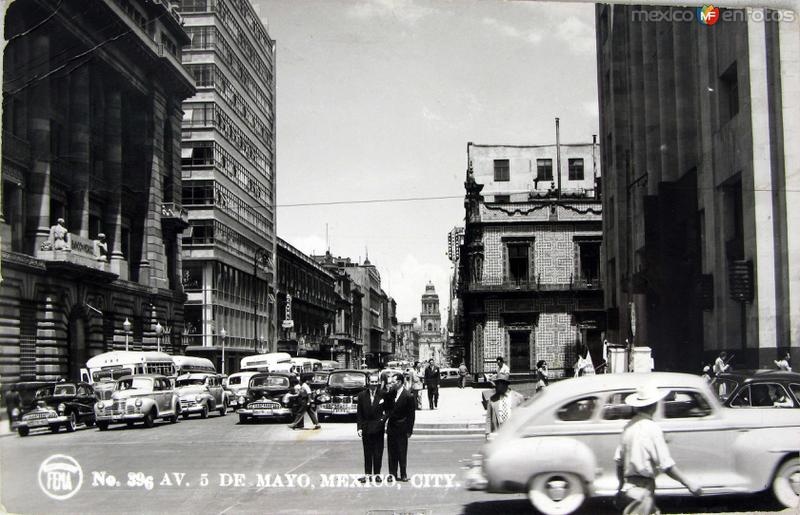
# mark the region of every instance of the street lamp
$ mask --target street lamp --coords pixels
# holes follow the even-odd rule
[[[154,329],[156,334],[157,340],[157,351],[161,353],[161,340],[164,333],[164,329],[162,325],[161,325],[159,321],[157,321],[157,323]]]
[[[123,328],[125,333],[125,350],[128,351],[129,349],[129,333],[130,335],[132,325],[126,316],[125,322],[124,320],[123,324]]]
[[[258,295],[257,289],[258,287],[258,266],[260,261],[263,266],[267,264],[269,256],[268,251],[262,247],[258,247],[254,255],[253,282],[253,318],[254,332],[253,336],[254,340],[254,351],[258,352],[258,321],[257,317]]]
[[[221,358],[222,363],[221,370],[223,376],[225,373],[225,341],[227,334],[227,333],[224,327],[223,327],[220,332],[221,339],[222,343]]]

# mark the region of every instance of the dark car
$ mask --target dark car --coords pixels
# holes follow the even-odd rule
[[[328,378],[331,372],[328,371],[318,371],[311,374],[309,378],[309,385],[312,390],[320,390],[324,389],[327,385]]]
[[[712,381],[712,389],[725,406],[735,408],[800,408],[800,373],[772,370],[742,370],[722,373]]]
[[[296,375],[284,373],[260,373],[250,378],[246,395],[236,400],[240,407],[237,412],[241,423],[245,423],[252,419],[290,419],[293,415],[292,407],[296,399],[292,395],[298,382]]]
[[[56,382],[34,381],[22,382],[10,385],[4,395],[4,398],[11,430],[16,430],[19,421],[24,413],[36,407],[36,402],[35,395],[38,390],[44,387],[53,386]]]
[[[22,413],[16,427],[18,434],[23,437],[28,435],[31,429],[42,428],[48,428],[55,433],[63,426],[69,433],[75,430],[79,424],[83,424],[87,427],[94,425],[95,421],[94,406],[96,399],[92,386],[86,383],[76,382],[62,382],[39,388],[34,395],[35,404],[30,409]]]
[[[328,378],[327,386],[317,397],[318,412],[321,417],[355,415],[357,411],[357,395],[368,387],[369,373],[364,370],[354,370],[336,370],[331,372]]]

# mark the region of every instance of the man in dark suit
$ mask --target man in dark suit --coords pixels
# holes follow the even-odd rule
[[[385,410],[386,406],[384,395],[380,388],[380,378],[376,375],[370,375],[368,389],[359,393],[357,399],[357,431],[362,440],[365,466],[365,476],[358,480],[363,483],[370,478],[377,482],[382,481],[380,476],[384,445]]]
[[[429,409],[435,410],[438,406],[440,379],[440,368],[434,364],[434,360],[430,358],[428,366],[425,371],[425,383],[428,391]]]
[[[409,480],[406,469],[408,440],[413,432],[416,404],[413,394],[407,391],[404,386],[404,378],[402,373],[396,373],[390,377],[390,390],[388,394],[387,425],[387,444],[389,468],[389,473],[396,478],[399,464],[400,477],[398,481],[405,482]]]

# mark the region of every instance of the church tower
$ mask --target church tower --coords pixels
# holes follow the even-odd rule
[[[422,310],[420,314],[421,326],[419,352],[419,360],[424,361],[433,358],[436,363],[441,365],[444,358],[443,354],[443,338],[441,328],[441,317],[439,309],[439,298],[434,286],[431,282],[429,282],[421,299],[421,306]]]

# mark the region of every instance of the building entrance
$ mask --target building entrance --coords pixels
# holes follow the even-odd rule
[[[512,372],[528,372],[530,369],[530,331],[509,331],[510,345],[510,359],[509,365]]]

